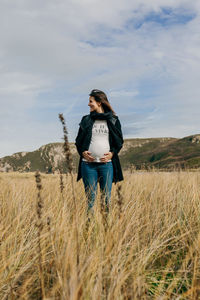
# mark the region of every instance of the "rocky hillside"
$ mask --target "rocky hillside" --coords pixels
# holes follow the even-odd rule
[[[181,139],[169,138],[161,138],[157,139],[153,138],[149,139],[138,139],[138,145],[131,146],[131,141],[129,139],[130,143],[127,151],[121,153],[120,159],[125,169],[132,163],[138,169],[146,167],[149,168],[169,169],[180,168],[184,169],[187,168],[200,168],[200,135],[193,135]]]
[[[181,168],[200,168],[200,135],[193,135],[181,139],[171,138],[160,138],[138,139],[129,139],[125,140],[124,146],[120,153],[120,160],[124,169],[134,166],[136,169],[153,167],[156,168],[168,169]],[[14,155],[4,157],[0,159],[0,171],[3,172],[15,171],[24,172],[34,171],[38,169],[42,172],[48,172],[50,173],[62,169],[63,173],[67,171],[66,163],[64,162],[63,145],[62,143],[53,143],[42,146],[38,150],[31,152],[21,152],[13,154]],[[76,168],[78,163],[79,158],[76,151],[75,145],[71,142],[70,146],[74,163],[74,167]]]

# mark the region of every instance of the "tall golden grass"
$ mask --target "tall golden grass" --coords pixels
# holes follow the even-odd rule
[[[127,171],[121,187],[113,186],[110,211],[105,222],[101,211],[100,196],[96,200],[94,214],[87,223],[86,202],[82,183],[77,182],[73,174],[75,192],[76,212],[74,207],[70,176],[63,177],[64,190],[60,192],[60,174],[48,175],[41,174],[41,184],[40,195],[43,205],[41,213],[40,244],[41,250],[38,249],[38,242],[37,189],[33,173],[27,174],[12,173],[0,174],[0,299],[112,299],[200,299],[200,172],[136,172],[132,174]],[[79,259],[78,281],[77,278],[77,250]],[[41,275],[44,290],[41,294]],[[78,235],[78,249],[75,241]],[[41,259],[42,269],[39,265]]]

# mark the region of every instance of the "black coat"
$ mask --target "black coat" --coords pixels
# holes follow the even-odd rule
[[[112,116],[112,117],[107,120],[107,123],[109,131],[109,136],[110,152],[114,153],[112,158],[113,168],[113,182],[117,182],[123,180],[123,176],[118,154],[123,144],[123,137],[121,129],[121,125],[119,120],[117,116],[113,115]],[[82,156],[82,152],[87,151],[89,148],[90,143],[92,134],[92,128],[95,120],[89,115],[85,115],[82,119],[79,125],[80,125],[77,137],[76,136],[75,144],[77,148],[77,150],[80,156],[78,171],[77,181],[81,179],[81,168]]]

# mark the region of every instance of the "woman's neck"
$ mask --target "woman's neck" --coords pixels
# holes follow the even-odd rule
[[[104,113],[104,111],[102,107],[100,107],[95,111],[98,113]]]

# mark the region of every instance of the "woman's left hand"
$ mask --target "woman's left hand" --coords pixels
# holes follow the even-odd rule
[[[104,157],[101,158],[100,161],[106,163],[110,160],[112,159],[113,155],[113,153],[111,152],[109,152],[107,153],[104,154]]]

